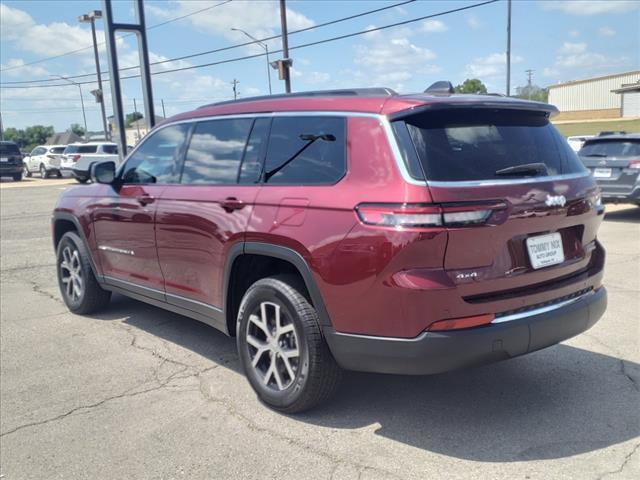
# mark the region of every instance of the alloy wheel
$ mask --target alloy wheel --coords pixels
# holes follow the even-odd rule
[[[79,300],[82,296],[84,289],[84,282],[82,276],[82,267],[78,250],[67,245],[62,251],[62,260],[60,264],[61,270],[61,280],[64,286],[65,293],[70,300],[75,301]]]
[[[249,351],[251,366],[256,372],[264,385],[277,391],[285,390],[295,381],[300,359],[299,342],[293,322],[282,310],[279,304],[268,302],[262,302],[253,314],[249,316],[246,334],[246,341]]]

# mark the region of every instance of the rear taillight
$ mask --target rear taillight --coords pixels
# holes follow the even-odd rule
[[[48,154],[47,156],[46,154],[46,157],[52,160],[56,158],[55,155]]]
[[[495,316],[494,314],[484,314],[475,316],[452,319],[448,319],[434,322],[428,327],[427,331],[441,331],[456,330],[476,327],[489,324],[494,320]]]
[[[633,169],[640,169],[640,160],[631,160],[629,164],[628,168]]]
[[[71,159],[73,162],[76,162],[80,159],[80,155],[73,155],[72,154]]]
[[[361,222],[367,225],[396,228],[396,229],[411,228],[430,228],[448,226],[466,226],[486,223],[493,211],[506,208],[506,204],[502,202],[496,203],[470,204],[442,204],[438,205],[428,204],[361,204],[356,207],[357,214]]]

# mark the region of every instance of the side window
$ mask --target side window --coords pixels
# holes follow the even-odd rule
[[[266,184],[282,184],[305,185],[330,184],[336,183],[344,174],[346,170],[346,119],[337,117],[294,117],[274,117],[270,135],[265,167],[264,180]]]
[[[260,181],[261,168],[263,159],[267,144],[267,139],[271,122],[271,118],[257,118],[254,123],[247,145],[241,167],[239,179],[239,184],[254,184]]]
[[[123,182],[129,184],[150,184],[154,183],[163,184],[176,182],[178,178],[181,159],[181,155],[189,128],[188,124],[179,124],[163,128],[149,136],[133,155],[129,157],[122,170],[121,177]]]
[[[115,145],[102,145],[102,153],[107,154],[117,154],[117,146]]]
[[[182,184],[237,184],[240,165],[253,120],[248,118],[241,119],[227,119],[198,122],[192,134],[187,152],[181,179]]]
[[[42,155],[46,152],[46,148],[40,147],[38,147],[33,150],[31,155],[36,156]]]

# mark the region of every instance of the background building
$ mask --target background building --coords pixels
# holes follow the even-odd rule
[[[549,102],[557,107],[561,113],[555,120],[580,120],[618,118],[631,118],[640,117],[640,70],[624,73],[568,82],[549,86]]]

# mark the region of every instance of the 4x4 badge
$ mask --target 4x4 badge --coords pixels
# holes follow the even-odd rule
[[[558,206],[562,207],[566,204],[566,200],[565,196],[561,195],[555,196],[547,195],[545,202],[546,206]]]

